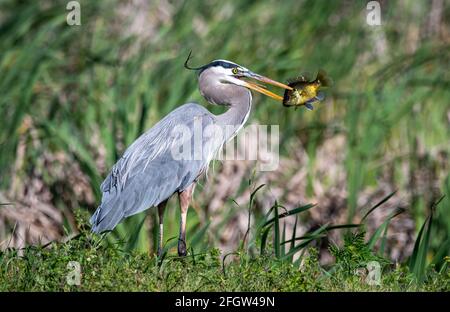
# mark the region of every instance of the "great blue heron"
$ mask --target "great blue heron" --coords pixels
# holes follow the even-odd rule
[[[257,80],[264,83],[291,90],[291,87],[255,73],[242,66],[226,60],[215,60],[204,66],[193,68],[188,65],[190,54],[185,63],[185,68],[197,71],[200,94],[210,103],[227,106],[229,110],[219,115],[214,115],[201,105],[193,103],[184,104],[171,112],[129,146],[123,155],[113,167],[111,171],[101,185],[102,197],[101,203],[91,218],[92,231],[98,233],[113,229],[121,220],[154,206],[158,206],[159,224],[158,255],[162,252],[164,211],[167,201],[173,194],[178,193],[181,215],[178,249],[178,255],[186,255],[185,229],[187,212],[197,180],[207,169],[210,161],[226,142],[233,137],[246,121],[250,113],[252,97],[249,89],[259,92],[280,101],[281,97],[269,91],[262,85],[244,80],[244,78]],[[174,151],[179,151],[180,146],[197,154],[191,157],[175,157]],[[200,138],[192,138],[192,133],[200,132]],[[189,135],[174,130],[181,129]],[[206,131],[211,127],[218,131]]]

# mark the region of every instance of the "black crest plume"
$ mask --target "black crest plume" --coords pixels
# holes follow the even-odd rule
[[[190,58],[191,60],[192,51],[192,49],[189,53],[189,54],[184,64],[184,67],[189,70],[200,70],[204,68],[204,66],[196,67],[197,68],[193,67],[191,67],[188,65]]]

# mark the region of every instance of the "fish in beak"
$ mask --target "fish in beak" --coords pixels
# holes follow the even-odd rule
[[[316,79],[312,80],[308,78],[308,75],[303,75],[296,78],[288,80],[288,85],[294,89],[292,90],[286,90],[284,94],[283,101],[283,105],[288,107],[293,106],[298,107],[304,105],[307,109],[312,110],[314,109],[313,103],[324,101],[325,95],[321,90],[332,86],[332,79],[328,76],[324,70],[319,70]]]
[[[240,74],[238,78],[244,78],[253,79],[258,81],[264,84],[268,84],[288,90],[293,90],[293,88],[285,84],[276,81],[261,75],[254,73],[250,71],[247,71]],[[283,97],[276,94],[266,89],[266,86],[261,84],[249,81],[243,81],[243,86],[249,89],[256,91],[272,98],[279,101],[283,101]]]

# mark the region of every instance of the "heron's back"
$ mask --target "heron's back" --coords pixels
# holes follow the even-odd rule
[[[140,212],[150,207],[155,206],[169,198],[172,194],[183,190],[193,183],[207,166],[214,155],[223,144],[223,139],[213,134],[205,134],[203,130],[216,123],[216,118],[206,109],[198,104],[188,103],[174,110],[136,140],[113,167],[111,171],[101,185],[102,197],[102,202],[90,220],[92,225],[92,231],[100,233],[107,230],[111,230],[124,218]],[[200,146],[202,150],[202,156],[194,154]],[[194,136],[200,134],[199,138]]]

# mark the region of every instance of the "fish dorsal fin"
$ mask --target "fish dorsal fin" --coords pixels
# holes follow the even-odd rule
[[[316,80],[320,81],[322,87],[330,87],[333,85],[333,81],[332,80],[328,75],[323,69],[319,69]]]
[[[306,81],[310,82],[313,78],[313,75],[309,72],[302,72],[299,77],[300,79],[300,76],[303,80],[301,81]]]
[[[287,82],[288,84],[302,82],[308,82],[312,79],[312,75],[308,72],[302,72],[300,75],[294,78],[287,79]]]
[[[297,82],[298,81],[297,78],[288,78],[286,81],[287,84],[292,84]]]
[[[294,78],[290,78],[286,80],[287,84],[296,84],[300,82],[304,82],[305,80],[301,77],[296,77]]]

